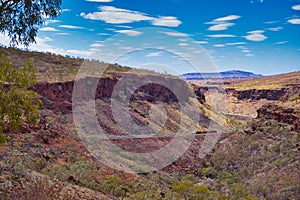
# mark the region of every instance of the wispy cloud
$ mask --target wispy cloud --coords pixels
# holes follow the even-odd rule
[[[190,36],[188,34],[176,32],[163,32],[161,33],[165,34],[169,36],[179,37],[183,37]]]
[[[208,28],[208,30],[213,31],[227,30],[228,28],[236,24],[232,23],[222,23],[220,24],[214,25]]]
[[[103,3],[108,2],[112,2],[114,0],[87,0],[85,1],[92,2],[98,2]]]
[[[72,35],[70,33],[60,32],[61,33],[57,33],[57,35],[67,36]]]
[[[245,54],[245,56],[250,57],[255,56],[252,54]]]
[[[50,27],[43,27],[38,30],[42,31],[53,32],[57,32],[58,30],[56,28]]]
[[[141,32],[132,30],[118,30],[114,32],[120,33],[127,34],[125,35],[132,36],[138,36],[144,33]]]
[[[95,48],[103,47],[104,45],[100,43],[94,43],[89,46]]]
[[[77,26],[71,25],[59,25],[60,28],[73,29],[83,29],[84,27]]]
[[[300,24],[300,18],[294,18],[296,19],[292,19],[288,20],[289,23],[294,24]]]
[[[196,41],[196,43],[201,44],[207,44],[209,42],[205,41]]]
[[[216,44],[212,46],[219,47],[225,47],[227,45],[223,44]]]
[[[58,23],[62,21],[59,20],[47,20],[44,22],[44,26],[45,24],[46,26],[53,23]]]
[[[279,26],[278,27],[266,28],[266,30],[275,31],[279,31],[283,29],[283,27]]]
[[[266,40],[267,38],[264,34],[263,36],[264,31],[262,30],[257,30],[248,32],[247,31],[248,35],[246,36],[242,36],[246,39],[251,41],[258,42]]]
[[[235,25],[236,24],[229,21],[235,20],[240,18],[242,16],[234,15],[229,15],[227,16],[215,19],[213,21],[205,23],[208,24],[213,24],[213,26],[209,27],[208,30],[213,31],[217,31],[226,30],[230,27]]]
[[[215,38],[226,38],[237,37],[235,35],[229,34],[215,34],[211,35],[207,35],[208,37]]]
[[[243,49],[242,52],[246,53],[250,53],[251,51],[247,49]]]
[[[279,45],[284,44],[288,42],[289,41],[279,41],[281,42],[277,42],[274,44]]]
[[[235,15],[229,15],[227,16],[215,19],[214,21],[218,22],[219,21],[227,21],[239,19],[241,16]]]
[[[278,21],[266,21],[268,22],[264,22],[264,24],[274,24],[280,22]]]
[[[235,42],[233,43],[226,43],[226,45],[231,45],[229,46],[238,45],[243,45],[247,43],[243,42]]]
[[[294,10],[298,10],[296,11],[300,10],[300,4],[298,5],[296,5],[292,6],[293,11]]]
[[[189,44],[187,43],[179,43],[178,46],[185,47],[185,46],[189,46]]]
[[[162,52],[152,52],[148,54],[147,53],[146,57],[158,57],[162,55]]]
[[[156,26],[177,27],[182,23],[181,21],[177,19],[177,17],[172,16],[168,16],[152,17],[146,14],[141,12],[124,9],[118,8],[111,6],[103,6],[99,7],[100,11],[98,12],[86,13],[82,13],[79,15],[85,19],[96,20],[100,20],[110,24],[117,24],[130,23],[144,21],[148,21],[153,24],[152,25]]]

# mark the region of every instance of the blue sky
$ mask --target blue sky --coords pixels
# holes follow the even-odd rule
[[[190,53],[188,47],[198,43],[200,55],[202,47],[204,49],[220,71],[235,69],[250,71],[266,75],[275,74],[300,70],[300,0],[164,0],[63,0],[62,13],[57,19],[47,19],[45,25],[41,27],[37,39],[37,44],[31,45],[29,49],[41,51],[46,51],[83,57],[90,57],[90,53],[98,49],[107,50],[109,44],[113,54],[116,48],[126,49],[126,55],[115,61],[124,65],[137,67],[146,63],[155,63],[172,66],[178,73],[184,73],[194,71],[185,60],[176,58],[169,53],[159,49],[139,49],[133,53],[128,46],[134,41],[141,43],[141,48],[147,34],[143,33],[139,28],[150,27],[168,29],[159,32],[169,37],[161,40],[161,47],[170,44],[175,51],[185,47],[185,52]],[[116,33],[120,35],[115,39],[126,40],[124,46],[112,46],[113,42],[107,42],[108,38],[115,37]],[[7,40],[3,34],[0,38],[0,43],[7,44]],[[197,57],[197,52],[194,48],[193,53]],[[209,67],[206,71],[213,71]],[[173,42],[177,44],[172,46]],[[159,46],[160,42],[155,44]]]

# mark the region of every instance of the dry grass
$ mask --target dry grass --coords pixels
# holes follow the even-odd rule
[[[289,86],[294,84],[299,85],[300,83],[300,71],[296,71],[298,72],[294,72],[283,74],[258,78],[252,79],[242,80],[238,82],[235,82],[229,85],[224,86],[228,88],[233,88],[237,90],[262,89],[279,89],[289,87]]]

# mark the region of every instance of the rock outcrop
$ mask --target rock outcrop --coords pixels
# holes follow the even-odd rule
[[[263,118],[267,120],[275,120],[279,122],[280,123],[284,123],[288,124],[292,126],[292,130],[295,131],[300,132],[300,113],[295,110],[296,109],[290,108],[285,108],[278,105],[272,104],[267,104],[258,109],[258,118]]]
[[[188,99],[192,94],[193,90],[188,88],[186,83],[182,80],[174,78],[175,79],[156,76],[151,76],[139,77],[135,75],[131,75],[132,85],[120,85],[122,93],[117,95],[131,95],[131,99],[136,99],[145,100],[150,102],[159,101],[169,102],[178,101],[178,97],[183,101],[188,101]],[[74,85],[74,81],[67,82],[47,83],[38,83],[35,87],[35,91],[40,95],[44,108],[65,114],[72,112],[72,96]],[[83,100],[90,98],[101,99],[107,99],[111,97],[114,89],[120,78],[115,76],[113,77],[105,77],[100,79],[96,78],[87,78],[79,80],[76,84],[79,86],[77,90],[79,95],[77,97]],[[145,79],[146,78],[151,79],[154,83],[147,84],[135,89],[134,84],[137,78]],[[205,102],[205,98],[202,92],[197,88],[195,88],[195,94],[200,102],[201,103]],[[174,90],[169,89],[162,83],[166,83],[173,86]],[[98,85],[96,91],[92,91],[90,87],[94,84]],[[163,84],[155,84],[156,80]],[[133,90],[134,94],[129,93]]]

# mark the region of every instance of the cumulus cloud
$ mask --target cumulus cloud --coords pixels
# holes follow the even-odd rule
[[[248,32],[248,35],[246,36],[242,36],[248,40],[256,42],[264,41],[264,40],[268,38],[264,35],[263,36],[264,31],[262,30],[254,30],[256,31],[252,31]]]
[[[156,26],[160,26],[173,27],[177,27],[181,24],[183,23],[175,17],[171,16],[168,16],[164,17],[155,18],[152,20],[152,24]]]
[[[112,6],[103,6],[99,7],[100,11],[98,12],[87,13],[82,13],[79,15],[85,19],[95,20],[99,20],[112,24],[117,24],[130,23],[144,21],[148,21],[153,24],[152,25],[156,26],[177,27],[182,23],[181,21],[177,19],[177,17],[172,16],[168,16],[152,17],[146,14],[141,12],[124,9],[117,8]]]
[[[294,24],[300,24],[300,18],[294,18],[296,19],[292,19],[288,20],[289,23]]]
[[[294,10],[298,10],[296,11],[300,10],[300,4],[298,5],[296,5],[292,6],[293,11]]]
[[[53,32],[57,32],[58,30],[52,27],[43,27],[38,30],[42,31]]]
[[[138,36],[142,34],[142,32],[131,30],[118,30],[114,32],[120,33],[127,34],[125,35],[132,36]]]

